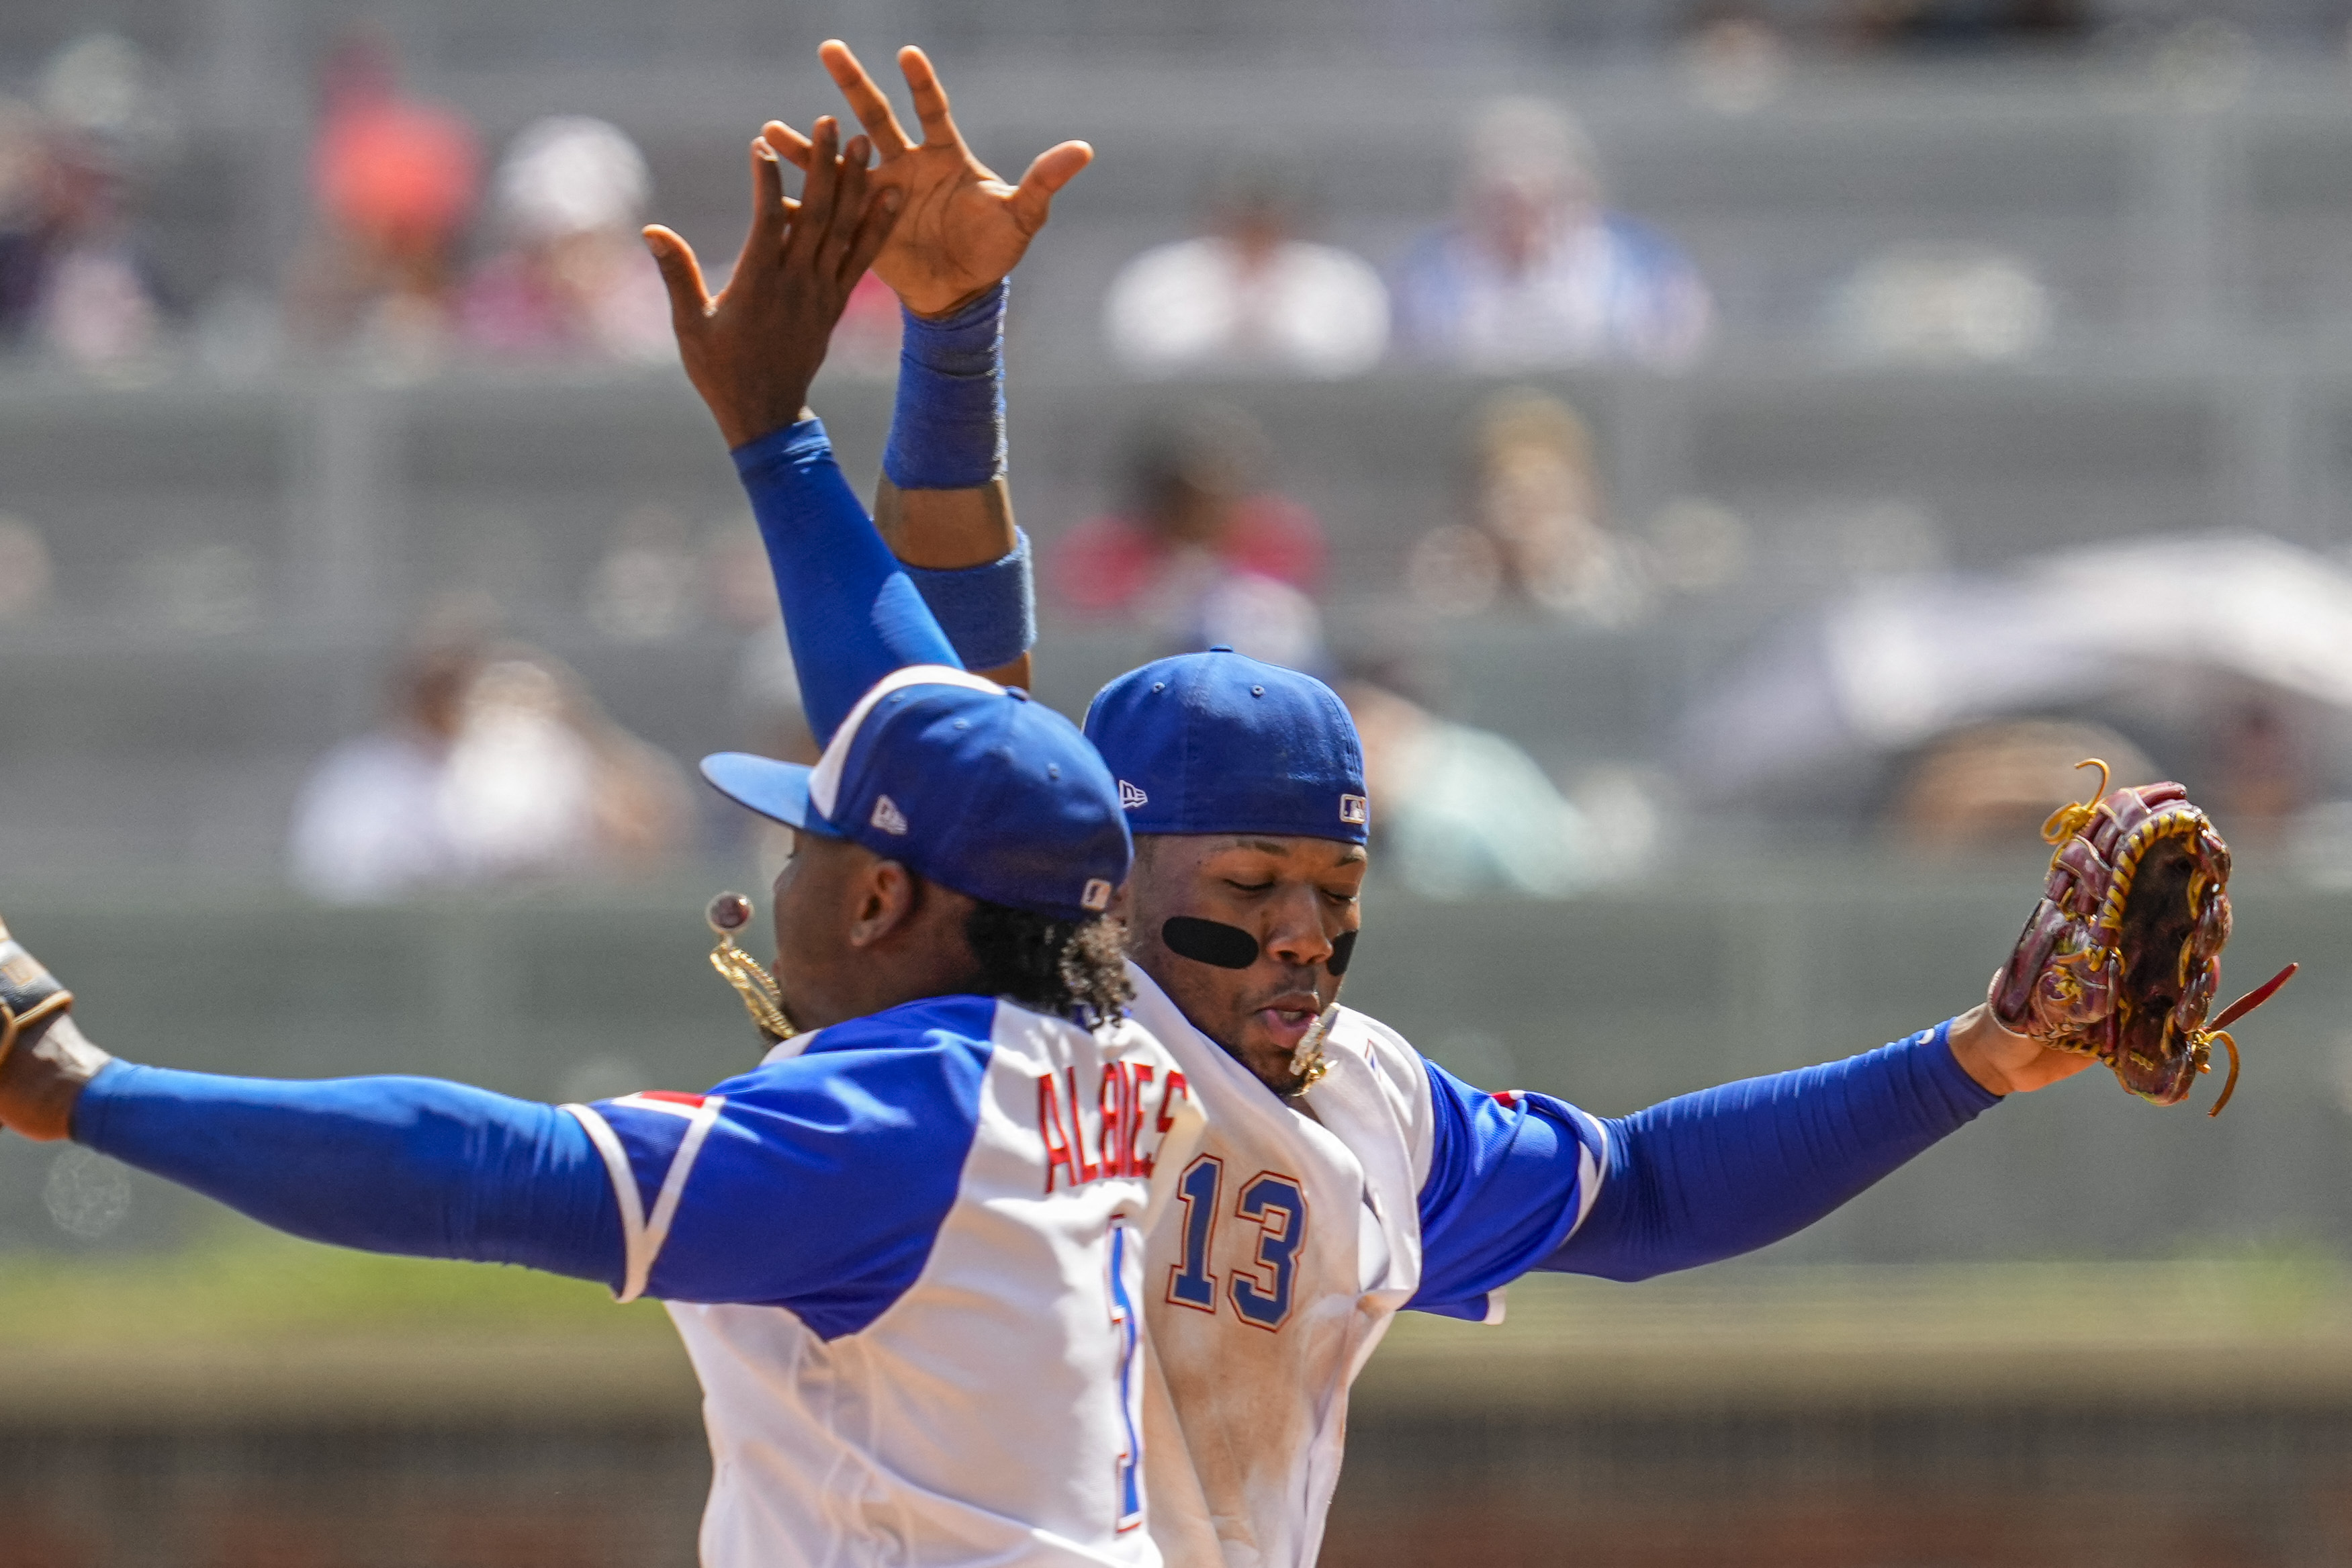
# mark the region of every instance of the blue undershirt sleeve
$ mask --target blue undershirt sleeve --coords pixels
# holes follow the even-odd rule
[[[920,664],[962,667],[957,653],[904,567],[892,556],[839,470],[822,422],[812,418],[746,444],[732,452],[773,570],[807,717],[820,745],[827,739],[864,693],[894,670]]]
[[[620,1287],[624,1265],[624,1231],[606,1166],[578,1121],[557,1108],[432,1079],[388,1077],[282,1082],[118,1063],[106,1067],[82,1092],[73,1113],[72,1135],[79,1144],[199,1192],[277,1228],[305,1239],[382,1253],[517,1264]]]
[[[1423,1282],[1411,1308],[1474,1320],[1487,1316],[1490,1293],[1531,1269],[1632,1281],[1731,1258],[1788,1237],[1830,1213],[1999,1100],[1973,1082],[1950,1053],[1948,1023],[1859,1057],[1683,1095],[1622,1119],[1602,1121],[1549,1095],[1481,1092],[1429,1062],[1435,1124],[1431,1171],[1419,1198],[1423,1239]]]
[[[1598,1196],[1581,1225],[1538,1267],[1631,1281],[1747,1253],[1792,1234],[1837,1208],[2000,1100],[1970,1078],[1950,1051],[1949,1021],[1868,1053],[1821,1066],[1736,1082],[1676,1098],[1605,1124],[1608,1146]]]

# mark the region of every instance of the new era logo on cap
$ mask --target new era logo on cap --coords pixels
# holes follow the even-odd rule
[[[870,819],[873,827],[899,837],[906,835],[910,828],[906,818],[887,794],[877,796]]]
[[[1122,809],[1131,811],[1149,803],[1149,796],[1143,789],[1124,779],[1119,779],[1118,784],[1119,799]]]
[[[1113,891],[1113,885],[1106,879],[1093,878],[1085,883],[1080,901],[1082,907],[1088,911],[1098,913],[1108,908]]]
[[[1339,820],[1344,823],[1364,825],[1369,823],[1369,803],[1366,796],[1353,794],[1342,794],[1339,799]]]

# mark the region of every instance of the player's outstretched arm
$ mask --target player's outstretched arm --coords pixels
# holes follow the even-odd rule
[[[1480,1316],[1488,1294],[1532,1268],[1632,1281],[1731,1258],[1782,1239],[1823,1218],[1989,1108],[2001,1097],[1968,1061],[1989,1054],[2016,1088],[2038,1086],[2036,1067],[1985,1031],[1997,1029],[1979,1008],[1899,1042],[1841,1061],[1723,1085],[1608,1121],[1545,1095],[1483,1092],[1428,1063],[1435,1123],[1432,1172],[1421,1196],[1425,1269],[1415,1307],[1456,1315]]]
[[[682,360],[730,445],[773,569],[811,727],[822,743],[875,681],[906,664],[960,663],[910,579],[884,545],[840,472],[823,425],[806,412],[807,392],[849,294],[887,230],[898,194],[868,184],[863,136],[836,153],[837,128],[830,119],[817,121],[814,158],[799,203],[784,197],[780,159],[764,140],[752,142],[753,210],[751,231],[727,289],[711,298],[689,246],[659,225],[646,231],[669,292]]]
[[[1002,332],[1009,275],[1047,219],[1052,196],[1092,159],[1085,142],[1065,141],[1037,157],[1018,185],[1007,185],[973,155],[955,123],[944,89],[924,52],[909,46],[898,56],[924,135],[911,143],[885,95],[846,46],[835,39],[822,47],[821,57],[881,155],[877,179],[906,192],[905,211],[874,267],[902,301],[903,346],[893,425],[876,498],[876,525],[898,558],[908,566],[966,664],[1008,684],[1027,685],[1035,632],[1029,543],[1016,528],[1006,482]],[[777,151],[804,167],[810,141],[779,121],[764,132]]]
[[[33,989],[70,997],[0,931],[0,1127],[36,1141],[73,1140],[214,1197],[261,1221],[303,1238],[386,1253],[517,1263],[620,1287],[625,1233],[607,1168],[580,1121],[555,1109],[435,1080],[382,1078],[284,1083],[135,1066],[114,1059],[83,1036],[69,1015],[54,1008],[33,1019],[15,1003]]]

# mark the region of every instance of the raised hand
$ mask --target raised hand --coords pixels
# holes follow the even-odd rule
[[[806,173],[801,200],[785,197],[779,155],[764,137],[751,142],[753,195],[751,225],[732,276],[715,299],[708,291],[698,258],[685,239],[665,226],[651,225],[643,232],[669,292],[674,327],[688,375],[712,412],[730,450],[802,419],[809,389],[855,285],[882,248],[905,198],[899,190],[879,187],[866,167],[872,149],[863,135],[838,148],[838,125],[830,116],[815,121],[814,140],[796,162]]]
[[[1038,155],[1016,185],[1008,185],[971,153],[951,117],[948,98],[925,54],[910,45],[897,55],[924,135],[920,145],[910,144],[886,98],[845,43],[830,39],[819,55],[880,155],[877,183],[903,193],[905,203],[899,221],[874,264],[874,270],[918,316],[946,316],[1007,277],[1047,219],[1052,199],[1094,156],[1085,141],[1065,141]],[[800,168],[811,166],[812,141],[782,122],[771,121],[763,133],[771,146]]]

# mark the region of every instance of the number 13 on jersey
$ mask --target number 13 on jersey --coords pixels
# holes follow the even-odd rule
[[[1234,1215],[1259,1227],[1254,1270],[1236,1270],[1226,1283],[1230,1303],[1241,1321],[1270,1332],[1282,1328],[1291,1311],[1297,1254],[1306,1239],[1308,1216],[1305,1196],[1297,1179],[1276,1172],[1261,1172],[1239,1186]],[[1208,1266],[1220,1212],[1224,1176],[1222,1160],[1203,1154],[1187,1166],[1177,1189],[1184,1207],[1181,1261],[1170,1270],[1166,1298],[1171,1302],[1214,1314],[1219,1309],[1218,1276]]]

